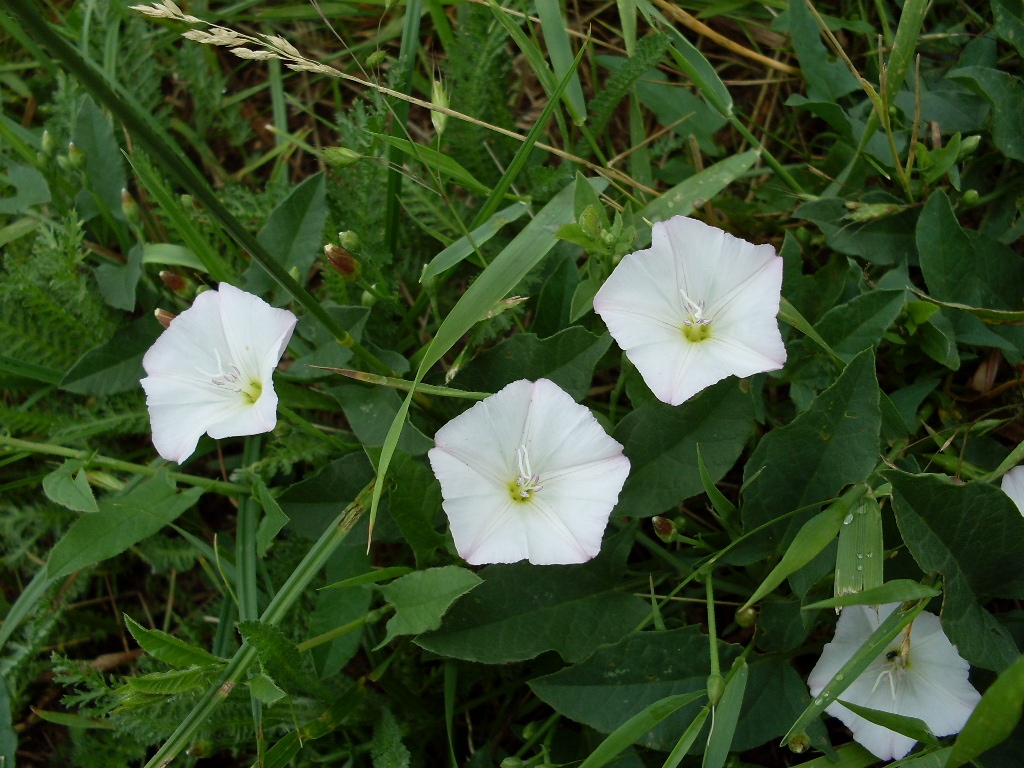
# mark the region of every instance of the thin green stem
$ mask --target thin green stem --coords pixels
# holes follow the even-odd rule
[[[369,612],[363,616],[298,644],[296,648],[299,652],[303,652],[331,641],[361,628],[368,624],[375,624],[394,609],[393,604],[387,604],[382,607]]]
[[[0,434],[0,448],[6,447],[38,454],[51,455],[86,461],[88,464],[150,477],[165,472],[171,480],[199,487],[227,495],[234,496],[248,494],[251,489],[246,485],[200,477],[180,472],[166,471],[165,465],[155,467],[123,461],[95,454],[89,451],[79,450],[43,443],[37,443],[18,439]]]
[[[240,498],[237,519],[236,544],[236,555],[235,559],[237,584],[238,614],[241,621],[255,620],[258,615],[257,559],[256,538],[258,506],[251,494]],[[250,691],[251,708],[256,739],[257,765],[263,766],[265,757],[265,742],[263,730],[262,702]],[[244,467],[249,467],[259,460],[261,439],[259,435],[252,435],[245,438],[242,463]]]
[[[275,625],[280,623],[299,599],[310,582],[317,574],[361,517],[368,505],[375,485],[372,480],[332,523],[291,574],[260,617],[261,623]],[[217,684],[209,689],[175,731],[147,763],[144,768],[164,768],[191,743],[195,732],[208,721],[212,713],[226,698],[243,677],[257,657],[255,649],[244,643],[231,659]]]
[[[712,571],[709,569],[705,575],[709,641],[710,651],[711,675],[720,675],[720,670],[719,657],[717,645],[717,637],[715,613],[714,606],[713,581]]]
[[[753,146],[757,147],[765,162],[786,185],[799,195],[806,195],[806,191],[776,158],[764,146],[744,124],[738,117],[731,115],[729,119],[730,124]]]

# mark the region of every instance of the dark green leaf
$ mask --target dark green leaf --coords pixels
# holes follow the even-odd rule
[[[1024,136],[1019,128],[1024,122],[1024,84],[1019,77],[994,69],[972,66],[955,70],[949,74],[950,78],[965,85],[991,103],[990,123],[993,141],[1001,152],[1008,157],[1018,160],[1024,160]]]
[[[291,191],[288,196],[272,212],[257,238],[259,242],[285,271],[298,270],[298,282],[303,285],[322,246],[323,231],[327,215],[325,177],[322,172],[309,177]],[[264,294],[276,288],[277,284],[263,268],[254,262],[245,274],[246,289],[258,294]]]
[[[259,701],[266,705],[271,705],[288,695],[278,687],[270,677],[265,674],[260,673],[252,676],[247,681],[251,692]]]
[[[206,666],[224,661],[223,660],[174,636],[159,630],[144,628],[127,615],[123,615],[126,627],[141,648],[153,657],[173,666],[183,667]]]
[[[786,23],[806,84],[808,98],[815,101],[835,102],[841,97],[858,89],[859,84],[845,64],[829,55],[821,38],[821,30],[818,22],[810,12],[804,0],[795,0],[787,5]],[[775,27],[783,26],[780,22],[776,22]]]
[[[161,326],[150,314],[136,320],[116,332],[111,340],[86,352],[63,377],[60,385],[61,389],[83,395],[105,395],[114,394],[137,388],[145,372],[142,367],[142,358],[161,333]]]
[[[257,554],[260,558],[265,557],[268,550],[277,535],[289,522],[289,518],[283,511],[277,501],[271,494],[265,483],[261,478],[257,477],[254,484],[255,497],[264,511],[264,516],[258,524],[256,535],[256,548]]]
[[[916,209],[910,209],[892,215],[860,222],[849,219],[850,211],[843,200],[835,198],[824,198],[802,204],[796,211],[794,215],[812,222],[825,234],[828,245],[841,253],[860,257],[875,265],[884,266],[916,263],[917,259],[913,235],[918,213]],[[884,194],[864,195],[862,202],[873,204],[899,203],[897,199]]]
[[[858,705],[845,701],[840,697],[838,701],[845,707],[866,720],[882,727],[910,737],[922,743],[934,745],[939,743],[936,737],[922,720],[915,718],[882,711]]]
[[[497,391],[508,384],[521,379],[535,380],[545,378],[553,381],[578,401],[585,397],[591,383],[595,365],[611,344],[610,336],[593,334],[578,326],[572,326],[542,341],[532,334],[517,334],[505,340],[475,359],[461,371],[452,382],[460,388],[470,390]]]
[[[471,571],[457,566],[446,566],[410,573],[380,588],[384,598],[395,606],[396,614],[387,623],[386,636],[377,648],[386,644],[399,635],[418,634],[437,629],[441,624],[441,620],[453,602],[482,583],[481,579]]]
[[[647,517],[657,514],[704,490],[696,454],[698,442],[711,481],[717,483],[734,464],[750,436],[753,425],[753,406],[749,393],[735,379],[729,378],[710,387],[680,406],[674,407],[658,402],[651,403],[636,409],[618,424],[613,436],[622,444],[631,464],[630,474],[619,498],[616,514]]]
[[[238,629],[248,644],[255,648],[263,671],[270,677],[279,688],[292,695],[305,695],[324,700],[330,698],[326,689],[305,664],[305,657],[298,652],[295,646],[279,627],[257,621],[239,622]]]
[[[93,513],[99,509],[87,478],[82,468],[83,461],[67,460],[58,468],[45,477],[42,483],[45,494],[51,501],[74,511]]]
[[[902,291],[873,290],[828,311],[815,325],[815,329],[840,357],[847,362],[858,353],[876,346],[881,340],[883,334],[897,318],[904,304],[906,293]]]
[[[1020,657],[1012,665],[1005,669],[985,693],[955,742],[945,768],[957,768],[973,760],[1008,737],[1018,725],[1024,705],[1024,657]]]
[[[413,550],[417,565],[422,567],[433,559],[435,552],[444,546],[445,538],[434,527],[442,508],[440,485],[428,465],[397,452],[392,463],[392,475],[394,486],[390,493],[389,511]]]
[[[745,660],[741,658],[737,660],[726,684],[724,692],[715,710],[715,718],[705,751],[702,764],[703,768],[722,768],[728,756],[741,712],[749,671]]]
[[[624,750],[630,746],[667,717],[679,709],[705,696],[704,691],[697,691],[692,693],[666,697],[649,705],[621,725],[612,733],[580,764],[579,768],[600,768],[610,763]]]
[[[1009,497],[996,487],[980,482],[958,485],[944,475],[915,475],[887,469],[883,474],[893,487],[893,509],[904,541],[923,572],[942,574],[945,591],[941,616],[943,627],[950,640],[967,660],[977,666],[1002,671],[1017,659],[1018,651],[1007,630],[983,608],[984,601],[993,596],[1018,598],[1024,595],[1024,575],[1020,568],[1020,542],[1024,540],[1024,518]]]
[[[332,462],[317,474],[291,486],[276,499],[290,521],[287,527],[310,539],[317,539],[345,505],[352,501],[373,476],[373,468],[363,453],[352,453]]]
[[[383,445],[391,424],[402,405],[402,398],[392,388],[352,383],[344,383],[331,387],[328,391],[340,404],[352,430],[363,445],[369,447],[379,447]],[[412,456],[422,455],[435,444],[412,424],[407,422],[398,441],[398,449]]]
[[[813,506],[836,496],[846,485],[864,481],[874,469],[878,459],[881,420],[873,354],[866,350],[850,361],[838,380],[815,399],[810,408],[784,427],[772,430],[758,444],[744,469],[744,499],[742,514],[745,530],[750,530],[799,508],[811,508],[771,528],[768,535],[776,551],[789,542],[796,529],[814,514]]]
[[[126,678],[125,688],[132,693],[153,694],[164,696],[176,695],[199,688],[206,688],[221,670],[223,665],[211,665],[211,666],[177,670],[156,672]]]
[[[49,577],[60,577],[118,554],[158,531],[196,503],[204,489],[195,487],[182,492],[177,491],[173,482],[163,472],[115,495],[107,495],[100,500],[98,512],[81,516],[57,543],[51,551],[48,563]]]
[[[1020,285],[1024,283],[1024,260],[1007,246],[974,233],[968,233],[961,228],[948,198],[942,190],[936,190],[929,198],[918,221],[916,234],[922,272],[930,293],[941,301],[955,302],[983,308],[1019,310],[1021,304]]]
[[[803,610],[834,608],[856,605],[880,605],[895,602],[904,602],[937,596],[941,594],[941,590],[907,579],[898,579],[886,583],[881,586],[855,593],[847,594],[813,603],[803,606]]]
[[[88,188],[81,191],[76,200],[77,213],[85,222],[100,214],[100,204],[116,219],[123,218],[121,211],[121,190],[127,187],[122,154],[111,126],[103,112],[90,97],[85,96],[75,122],[72,139],[77,148],[85,154],[85,172]]]
[[[127,261],[124,265],[118,265],[106,263],[95,268],[94,272],[99,289],[106,303],[112,307],[130,312],[135,308],[137,284],[142,275],[143,248],[137,244],[130,249]]]
[[[51,198],[49,187],[45,177],[36,169],[31,166],[12,163],[8,165],[6,177],[0,177],[0,183],[5,182],[16,189],[16,193],[12,196],[0,197],[0,213],[7,214],[22,212],[32,206],[49,202]]]
[[[414,640],[420,646],[445,656],[487,663],[500,663],[530,659],[547,650],[554,650],[569,661],[583,659],[600,644],[616,641],[646,618],[648,609],[644,601],[623,590],[620,580],[625,560],[632,543],[632,534],[628,530],[606,540],[601,555],[584,565],[538,567],[527,563],[488,566],[479,573],[484,582],[452,607],[437,632],[421,635]]]

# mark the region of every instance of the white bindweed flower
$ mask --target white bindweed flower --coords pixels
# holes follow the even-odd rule
[[[923,611],[838,698],[853,704],[922,720],[936,736],[945,736],[957,733],[962,729],[981,697],[968,680],[969,666],[946,637],[937,616]],[[812,697],[817,696],[833,676],[860,648],[866,639],[899,604],[894,603],[880,606],[851,606],[843,609],[838,621],[833,641],[825,645],[821,657],[807,680]],[[916,740],[867,721],[837,702],[827,707],[826,712],[842,721],[852,732],[855,740],[879,758],[886,760],[903,758],[915,746]]]
[[[1024,464],[1013,468],[1004,474],[1001,485],[1001,489],[1015,504],[1022,514],[1024,514]]]
[[[218,289],[201,293],[190,307],[175,318],[144,356],[143,366],[148,376],[140,381],[146,392],[155,448],[163,458],[181,463],[191,455],[204,432],[215,438],[259,434],[275,428],[278,398],[273,388],[272,374],[290,339],[297,319],[290,311],[274,308],[258,297],[222,282]]]
[[[441,485],[443,504],[459,554],[471,564],[510,563],[526,559],[535,564],[568,564],[585,562],[598,554],[605,527],[629,471],[629,460],[622,454],[622,446],[606,434],[592,413],[550,380],[517,381],[481,401],[436,432],[436,447],[429,451],[430,464]]]
[[[676,406],[711,385],[731,375],[742,377],[782,368],[787,357],[776,318],[780,303],[783,263],[771,245],[755,245],[696,220],[679,216],[653,226],[651,248],[626,255],[594,297],[594,308],[655,395],[662,401]]]

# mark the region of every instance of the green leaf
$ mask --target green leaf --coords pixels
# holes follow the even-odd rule
[[[663,768],[676,768],[686,756],[693,746],[701,732],[707,719],[711,712],[710,705],[705,705],[696,715],[673,748],[665,762]]]
[[[616,641],[645,619],[648,612],[645,602],[623,589],[621,576],[632,541],[631,531],[627,530],[605,541],[603,550],[597,558],[583,565],[538,567],[527,563],[488,566],[478,573],[485,581],[450,609],[438,631],[418,636],[415,643],[443,656],[487,663],[501,663],[530,659],[547,650],[557,651],[564,659],[572,661],[584,658],[600,644]]]
[[[143,251],[141,246],[137,244],[131,248],[125,265],[118,265],[106,263],[95,268],[94,272],[99,289],[105,301],[109,306],[129,312],[133,311],[136,303],[136,291],[138,283],[142,275],[142,267]]]
[[[573,122],[577,125],[582,125],[587,119],[586,105],[579,77],[573,65],[574,56],[568,32],[568,24],[563,17],[559,0],[534,0],[555,78],[560,81],[568,75],[569,79],[562,96]]]
[[[424,164],[431,174],[436,172],[451,179],[468,190],[487,195],[491,192],[490,188],[478,181],[472,174],[456,161],[447,155],[431,147],[414,143],[404,139],[368,131],[367,133],[395,148],[412,158]]]
[[[10,697],[4,677],[0,676],[0,764],[12,766],[16,765],[15,759],[18,741],[18,734],[14,731],[10,702]]]
[[[992,106],[989,118],[993,141],[998,149],[1007,157],[1018,160],[1024,160],[1024,136],[1019,129],[1024,122],[1024,83],[1020,78],[1003,71],[982,67],[972,66],[954,70],[947,75],[949,79],[962,83],[979,95],[988,100]]]
[[[365,447],[381,447],[387,438],[388,428],[402,407],[402,399],[393,389],[354,383],[343,383],[330,388],[326,391],[339,402],[354,434]],[[397,444],[398,449],[411,456],[423,455],[435,444],[412,424],[407,424]]]
[[[909,209],[884,217],[862,221],[855,221],[850,218],[850,210],[844,200],[836,198],[823,198],[802,204],[795,212],[795,216],[811,221],[825,234],[828,245],[833,249],[843,254],[857,256],[879,266],[914,264],[917,259],[914,237],[914,229],[918,216],[917,208]],[[897,204],[899,199],[883,193],[869,193],[859,200],[867,204]]]
[[[370,750],[373,762],[373,768],[409,768],[411,758],[411,754],[402,742],[402,733],[397,721],[390,709],[385,706],[381,710],[375,724],[373,737],[370,743]]]
[[[219,664],[211,666],[169,671],[155,672],[139,676],[125,678],[125,686],[120,690],[130,694],[138,693],[165,696],[176,695],[199,688],[206,688],[217,674],[222,670],[223,666]]]
[[[86,352],[61,379],[60,388],[77,394],[102,396],[123,392],[138,388],[140,379],[146,375],[141,363],[145,353],[160,335],[161,325],[150,315],[145,315],[118,330],[110,340]]]
[[[872,590],[882,585],[884,552],[882,518],[879,503],[873,498],[868,496],[861,499],[846,517],[840,530],[835,566],[834,595],[844,595]],[[912,598],[902,598],[900,602]],[[894,602],[895,599],[882,602]]]
[[[749,671],[745,659],[739,658],[732,669],[723,694],[715,710],[715,716],[702,763],[703,768],[722,768],[728,756],[741,712]]]
[[[728,524],[737,522],[738,508],[715,486],[715,481],[707,469],[700,447],[699,442],[696,447],[697,451],[697,462],[703,488],[718,516]]]
[[[395,606],[396,614],[387,623],[386,636],[376,648],[383,647],[395,637],[402,635],[417,634],[437,629],[441,624],[441,619],[456,600],[482,583],[481,578],[469,570],[456,566],[447,566],[410,573],[380,588],[384,598]]]
[[[42,483],[45,495],[55,503],[75,511],[90,513],[95,513],[99,509],[83,468],[83,461],[69,459],[58,468],[43,478]]]
[[[206,269],[203,264],[193,251],[183,246],[166,243],[146,243],[143,248],[142,265],[149,264],[179,266],[202,272]]]
[[[536,695],[563,715],[605,733],[611,733],[646,707],[669,696],[703,693],[710,668],[708,637],[700,633],[695,625],[677,629],[632,633],[613,645],[599,647],[583,661],[531,681],[530,686]],[[751,663],[742,710],[732,741],[732,750],[740,751],[759,745],[783,732],[809,700],[805,685],[786,661],[762,656]],[[653,749],[670,750],[676,744],[682,731],[699,713],[700,705],[696,700],[667,717],[658,725],[638,739],[637,743]],[[732,664],[739,654],[740,647],[719,642],[720,661],[723,666]]]
[[[155,658],[173,666],[182,667],[204,667],[225,661],[164,631],[144,628],[127,615],[122,614],[126,627],[142,649]]]
[[[473,390],[497,391],[508,384],[521,379],[535,380],[541,378],[549,379],[566,391],[577,401],[582,400],[588,392],[593,376],[594,367],[611,345],[609,334],[595,335],[578,326],[572,326],[542,341],[535,334],[521,333],[510,337],[476,358],[457,375],[453,382],[461,388]]]
[[[356,498],[357,494],[373,477],[373,468],[363,453],[352,453],[330,463],[317,474],[291,486],[277,497],[278,504],[290,520],[288,528],[309,539],[317,539],[337,515],[338,510]]]
[[[626,721],[613,732],[580,764],[579,768],[600,768],[610,763],[624,750],[670,715],[679,709],[705,696],[703,690],[691,693],[670,696],[649,705]]]
[[[910,737],[921,743],[935,745],[940,742],[923,721],[917,718],[886,712],[854,704],[841,699],[837,700],[845,707],[866,720],[882,727]]]
[[[695,208],[710,200],[754,165],[760,154],[755,150],[749,150],[743,153],[726,158],[686,179],[657,197],[635,215],[638,225],[636,247],[646,246],[650,241],[650,229],[639,225],[640,219],[653,223],[664,221],[679,215],[685,216],[690,214]]]
[[[8,214],[22,212],[34,205],[46,203],[51,200],[51,194],[45,176],[32,166],[19,164],[11,162],[8,166],[6,176],[0,176],[0,187],[10,185],[16,189],[16,193],[12,196],[0,197],[0,214]]]
[[[144,480],[115,495],[107,495],[100,500],[98,512],[80,517],[52,549],[48,562],[48,575],[52,578],[63,576],[121,553],[133,545],[157,532],[195,504],[204,490],[198,486],[179,493],[164,471],[155,476]]]
[[[572,324],[588,313],[593,310],[593,301],[602,284],[596,277],[592,276],[577,284],[572,296],[568,320]],[[559,231],[559,237],[563,236],[564,229]]]
[[[881,473],[893,486],[892,502],[897,524],[904,541],[923,572],[942,574],[945,590],[941,617],[944,630],[961,655],[974,665],[997,671],[1005,669],[1017,659],[1018,651],[1009,633],[983,606],[989,597],[1024,597],[1024,575],[1020,568],[1020,542],[1024,540],[1024,519],[1015,505],[999,488],[978,482],[958,486],[948,477],[936,475],[910,475],[893,469]]]
[[[848,515],[853,516],[851,506],[858,503],[866,486],[856,486],[848,495],[857,498],[842,498],[823,511],[806,522],[797,532],[781,560],[747,600],[741,610],[749,607],[771,592],[792,574],[809,563],[835,539]]]
[[[494,214],[468,235],[457,240],[440,252],[428,263],[420,277],[420,282],[424,283],[461,262],[493,237],[506,225],[516,220],[529,211],[529,205],[517,202]]]
[[[936,190],[928,199],[918,221],[916,234],[922,272],[930,294],[940,300],[1000,310],[1019,310],[1021,303],[1019,285],[1024,284],[1024,260],[1007,246],[974,233],[968,233],[961,228],[947,196],[942,190]]]
[[[787,27],[806,83],[807,97],[813,101],[836,102],[843,96],[859,89],[859,84],[845,64],[829,55],[821,38],[821,30],[818,22],[807,8],[804,0],[795,0],[787,5],[788,11],[786,15]]]
[[[121,192],[127,185],[123,162],[123,156],[112,128],[103,112],[90,96],[85,96],[76,118],[72,139],[77,148],[84,153],[86,162],[85,171],[88,187],[79,193],[75,203],[79,217],[87,221],[100,214],[100,209],[96,199],[115,219],[122,219],[121,206]]]
[[[1021,718],[1024,705],[1024,656],[1022,656],[1000,674],[996,680],[985,692],[955,742],[944,768],[957,768],[973,760],[1008,737],[1014,730]]]
[[[325,175],[321,172],[309,177],[293,189],[285,199],[274,208],[257,237],[258,242],[271,254],[277,264],[286,271],[298,270],[298,284],[304,284],[311,268],[320,251],[327,214]],[[276,287],[274,280],[258,263],[252,263],[244,275],[247,289],[257,294],[265,294]]]
[[[259,673],[251,676],[247,681],[251,692],[259,701],[266,705],[271,705],[288,695],[278,687],[270,677],[263,673]]]
[[[339,368],[348,364],[353,355],[352,350],[338,343],[328,330],[309,315],[304,315],[299,320],[290,345],[297,353],[297,358],[288,372],[289,377],[305,381],[324,378],[330,373],[317,367],[328,368]],[[330,317],[347,330],[354,340],[361,341],[365,325],[369,315],[369,310],[360,306],[338,306],[327,300],[322,306]]]
[[[703,492],[703,484],[696,460],[698,443],[711,481],[716,482],[733,466],[751,435],[754,415],[751,397],[737,381],[731,378],[713,385],[676,408],[656,401],[636,408],[617,425],[614,436],[623,446],[631,465],[630,474],[619,497],[616,514],[644,517],[656,515],[694,495]]]
[[[925,14],[929,4],[928,0],[909,0],[903,4],[892,51],[886,65],[884,99],[886,104],[891,104],[895,96],[903,86],[909,68],[913,60]]]
[[[942,301],[914,289],[915,293],[930,302],[949,308],[961,310],[971,314],[987,324],[998,325],[1024,325],[1024,311],[1002,311],[970,306],[958,303]]]
[[[814,514],[813,507],[836,496],[844,486],[865,481],[877,464],[881,420],[873,354],[866,350],[850,361],[838,380],[815,399],[810,407],[787,425],[773,430],[760,440],[744,469],[744,503],[741,509],[745,529],[749,531],[797,509],[808,509],[769,529],[767,534],[774,550],[778,550],[790,540],[796,529]]]
[[[1012,45],[1017,51],[1019,56],[1024,57],[1024,10],[1019,2],[1012,0],[989,0],[995,23],[995,32],[999,37]],[[951,763],[950,768],[956,768]]]
[[[265,515],[259,522],[256,533],[256,547],[257,555],[261,558],[265,557],[267,552],[277,535],[288,523],[289,519],[270,492],[262,478],[256,477],[254,483],[255,497],[264,511]]]
[[[304,663],[304,656],[299,653],[282,629],[274,625],[253,620],[238,623],[238,629],[247,643],[255,648],[262,670],[273,680],[277,686],[289,694],[310,696],[322,700],[329,700],[330,696],[325,688]]]
[[[313,637],[365,620],[374,596],[370,589],[321,589],[316,598],[316,604],[309,622],[308,634]],[[378,575],[381,571],[372,571],[366,545],[368,522],[364,519],[359,521],[328,561],[325,570],[325,583],[337,586],[354,583]],[[358,652],[362,644],[364,624],[311,649],[314,666],[321,678],[326,679],[336,675]]]
[[[815,329],[844,362],[848,362],[858,353],[877,346],[885,332],[897,318],[904,305],[906,292],[902,291],[873,290],[829,310],[815,325]]]
[[[925,585],[909,579],[897,579],[886,583],[881,586],[855,593],[847,594],[808,604],[803,606],[801,610],[811,610],[844,607],[854,605],[881,605],[894,602],[905,602],[934,597],[941,594],[941,589]]]
[[[390,492],[389,511],[415,555],[417,566],[423,567],[433,559],[436,551],[444,547],[446,538],[434,528],[442,507],[440,485],[428,465],[397,452],[392,463],[394,486]]]

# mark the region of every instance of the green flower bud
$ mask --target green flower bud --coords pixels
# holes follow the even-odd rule
[[[747,628],[754,626],[757,618],[757,611],[752,607],[746,607],[736,611],[735,620],[740,627]]]
[[[957,161],[961,160],[973,154],[977,149],[981,140],[981,135],[971,135],[962,138],[958,154]]]
[[[338,169],[342,169],[352,165],[359,161],[363,156],[353,150],[343,147],[331,147],[322,151],[321,155],[324,161],[333,168]]]
[[[725,690],[725,680],[721,675],[712,673],[708,676],[706,685],[709,701],[712,707],[717,706]]]
[[[371,292],[367,290],[364,290],[360,298],[360,303],[364,308],[371,309],[377,302],[377,297]]]
[[[973,206],[978,204],[980,196],[976,189],[968,189],[963,194],[961,199],[963,204],[969,206]]]
[[[56,141],[52,135],[48,130],[44,130],[41,139],[42,152],[48,157],[53,157],[57,150],[57,146]]]
[[[447,91],[443,83],[435,80],[431,86],[431,100],[433,105],[445,109],[449,108],[450,103]],[[443,135],[449,116],[441,112],[431,110],[431,121],[438,136]]]
[[[360,239],[358,234],[355,231],[349,230],[338,232],[339,243],[342,247],[351,250],[358,250],[360,246]]]
[[[121,189],[121,211],[127,221],[133,224],[138,224],[141,220],[140,210],[137,202],[127,189]]]
[[[386,59],[387,55],[385,51],[380,49],[377,49],[366,58],[365,62],[365,66],[369,68],[375,67],[382,63]]]
[[[801,754],[805,752],[810,748],[811,744],[809,736],[804,731],[797,734],[788,742],[787,746],[794,754]]]
[[[68,147],[68,161],[72,168],[79,170],[84,169],[86,164],[86,157],[84,152],[76,146],[73,142],[69,142]]]

